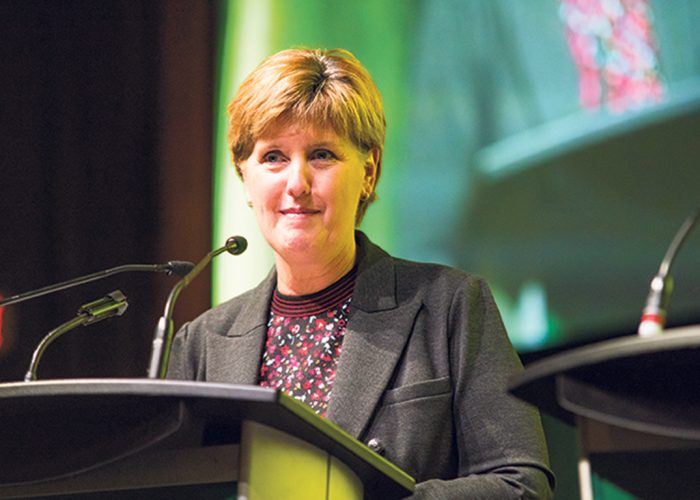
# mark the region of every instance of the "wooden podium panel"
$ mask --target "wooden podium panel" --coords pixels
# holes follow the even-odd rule
[[[403,498],[413,490],[414,480],[330,422],[317,416],[310,408],[278,391],[259,387],[177,381],[104,379],[100,380],[69,380],[0,384],[0,498],[28,498],[71,493],[70,498],[83,498],[228,499],[244,493],[248,499],[280,498],[268,486],[287,488],[284,498]],[[297,468],[304,463],[321,465],[301,477]],[[317,497],[307,487],[323,492]]]

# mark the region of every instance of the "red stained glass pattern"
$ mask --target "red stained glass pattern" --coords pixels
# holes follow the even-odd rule
[[[651,10],[648,0],[561,0],[560,15],[565,26],[568,44],[579,73],[579,97],[582,107],[589,109],[605,108],[612,112],[618,113],[661,101],[665,92],[660,79],[656,46],[654,42]]]

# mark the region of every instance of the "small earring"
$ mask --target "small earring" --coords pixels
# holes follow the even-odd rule
[[[253,207],[253,203],[251,201],[247,201],[247,203],[246,203],[249,208],[252,208]]]

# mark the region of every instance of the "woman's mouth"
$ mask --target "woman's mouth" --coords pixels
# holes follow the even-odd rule
[[[320,211],[312,208],[300,207],[288,207],[279,211],[284,215],[297,216],[314,215],[320,213]]]

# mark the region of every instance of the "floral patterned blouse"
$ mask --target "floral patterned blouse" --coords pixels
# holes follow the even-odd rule
[[[260,385],[279,389],[304,402],[321,416],[326,414],[342,346],[356,275],[356,267],[327,289],[306,296],[286,296],[275,291],[272,300],[266,342],[260,370]]]

